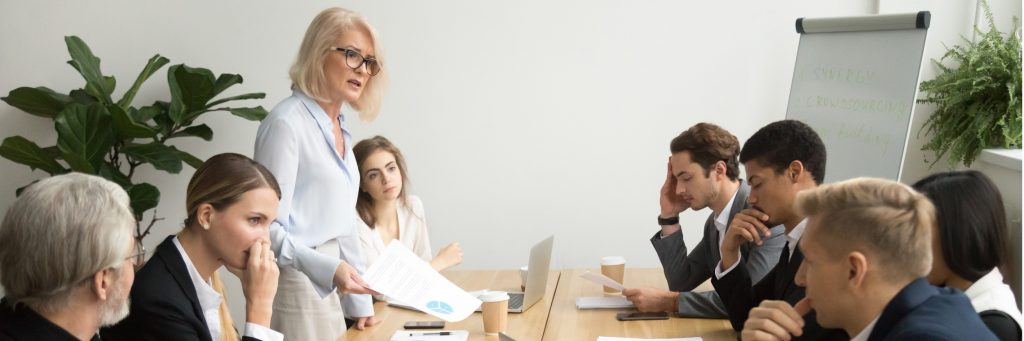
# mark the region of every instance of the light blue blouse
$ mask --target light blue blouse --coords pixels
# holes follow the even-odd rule
[[[324,297],[334,290],[333,276],[341,261],[345,261],[362,274],[365,269],[358,233],[355,206],[360,180],[358,169],[352,150],[351,136],[344,124],[344,115],[339,116],[346,148],[343,158],[336,149],[330,119],[324,110],[315,101],[296,89],[292,95],[278,104],[260,124],[255,143],[255,159],[273,173],[280,186],[282,194],[277,218],[270,228],[272,247],[278,258],[278,266],[291,266],[307,275],[318,293]],[[351,317],[373,316],[372,300],[369,295],[346,295],[342,296],[344,313]],[[332,239],[337,239],[341,250],[340,259],[321,254],[312,248]]]

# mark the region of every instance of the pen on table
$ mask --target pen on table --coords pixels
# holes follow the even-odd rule
[[[436,332],[416,333],[410,333],[409,336],[421,336],[436,335],[445,336],[450,335],[450,332],[444,331],[446,332]]]

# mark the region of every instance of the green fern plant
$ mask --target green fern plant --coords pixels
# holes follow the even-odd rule
[[[1021,86],[1021,42],[1019,21],[1015,17],[1012,31],[1005,35],[996,29],[991,10],[983,0],[982,5],[988,24],[988,32],[983,32],[975,25],[974,30],[978,39],[973,42],[961,36],[963,44],[948,48],[941,61],[931,60],[941,73],[935,78],[921,83],[920,90],[927,95],[917,102],[935,104],[936,110],[925,123],[925,133],[932,137],[921,149],[936,152],[932,166],[948,153],[950,166],[961,164],[969,167],[984,148],[1020,148],[1022,137]],[[947,60],[953,63],[947,66],[941,62]]]
[[[135,95],[146,80],[170,61],[157,54],[149,60],[134,82],[116,102],[112,97],[116,84],[115,78],[101,73],[100,62],[83,40],[75,36],[67,36],[65,40],[71,59],[68,63],[85,79],[85,85],[68,93],[60,93],[45,87],[18,87],[0,100],[29,114],[51,120],[56,133],[54,145],[43,147],[21,136],[6,137],[0,145],[0,157],[53,175],[76,172],[98,175],[118,184],[128,193],[132,210],[137,221],[141,221],[144,213],[158,205],[161,192],[151,184],[132,180],[138,167],[147,164],[158,170],[174,174],[181,172],[183,163],[195,168],[202,164],[202,160],[170,144],[172,139],[194,137],[209,141],[213,138],[213,130],[205,124],[194,125],[194,121],[206,112],[225,111],[248,120],[260,121],[268,114],[263,107],[230,107],[223,104],[237,100],[262,99],[265,93],[253,93],[217,98],[225,90],[243,81],[238,74],[222,74],[215,78],[210,70],[178,64],[167,68],[167,78],[170,95],[169,101],[157,101],[148,106],[136,107],[132,105]],[[158,219],[155,212],[144,231],[137,222],[137,238],[142,240]],[[27,185],[16,190],[19,195]]]

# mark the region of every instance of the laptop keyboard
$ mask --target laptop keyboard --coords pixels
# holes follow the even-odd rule
[[[524,294],[516,293],[511,293],[509,294],[510,298],[509,303],[508,305],[509,309],[521,309],[523,306],[524,297],[525,295]]]

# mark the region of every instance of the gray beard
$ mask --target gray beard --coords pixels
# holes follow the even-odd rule
[[[130,302],[128,295],[128,291],[116,284],[114,289],[111,293],[111,299],[104,303],[100,310],[100,322],[102,327],[111,326],[124,319],[129,314]]]

